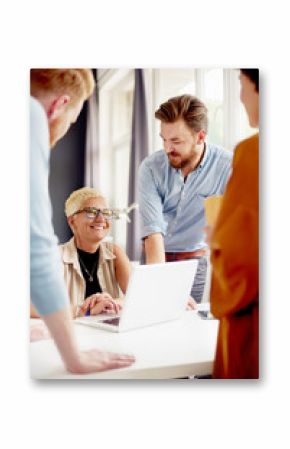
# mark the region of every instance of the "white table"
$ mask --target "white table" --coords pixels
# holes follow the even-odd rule
[[[94,348],[116,352],[133,354],[136,358],[136,362],[128,368],[113,370],[85,375],[73,375],[66,371],[55,346],[52,340],[44,340],[30,344],[30,361],[31,377],[35,379],[167,379],[212,373],[212,366],[215,352],[218,324],[218,320],[203,320],[198,316],[196,311],[185,311],[181,318],[177,320],[123,333],[115,333],[94,328],[75,323],[75,329],[79,346],[83,350]],[[204,305],[199,308],[208,308]]]

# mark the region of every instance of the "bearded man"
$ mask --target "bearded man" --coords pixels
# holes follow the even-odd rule
[[[170,99],[161,105],[155,113],[155,117],[160,120],[160,135],[163,141],[164,149],[153,153],[142,162],[139,171],[139,200],[141,219],[141,234],[144,244],[145,259],[147,264],[169,262],[190,259],[198,259],[198,267],[191,291],[191,297],[188,305],[193,308],[202,300],[207,270],[207,245],[205,239],[204,229],[206,224],[205,219],[204,199],[211,196],[223,194],[231,171],[232,153],[216,145],[206,142],[206,138],[208,126],[207,108],[198,98],[188,95],[183,95]]]

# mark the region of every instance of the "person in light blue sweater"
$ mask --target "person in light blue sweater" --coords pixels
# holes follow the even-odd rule
[[[87,69],[32,69],[30,75],[31,96],[30,103],[30,270],[31,302],[43,319],[58,348],[67,369],[74,373],[86,373],[128,366],[133,363],[135,357],[94,350],[82,352],[78,349],[74,335],[68,295],[64,280],[57,239],[52,226],[52,213],[48,187],[50,149],[68,130],[71,124],[76,121],[86,99],[92,94],[94,87],[94,82],[91,70]],[[32,329],[32,340],[36,339],[35,334],[38,330]]]

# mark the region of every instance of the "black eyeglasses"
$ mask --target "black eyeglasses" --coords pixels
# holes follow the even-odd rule
[[[110,221],[114,218],[114,211],[111,209],[110,208],[100,209],[92,207],[88,207],[77,211],[72,215],[75,215],[84,212],[85,212],[87,218],[90,219],[94,219],[98,217],[100,215],[98,214],[102,214],[105,219],[105,220]]]

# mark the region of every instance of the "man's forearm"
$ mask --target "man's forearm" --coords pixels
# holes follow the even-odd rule
[[[79,362],[79,355],[80,353],[78,349],[73,330],[72,317],[70,308],[67,308],[51,314],[42,316],[45,323],[48,328],[50,333],[56,344],[61,355],[65,365],[69,370],[73,370],[77,369]]]
[[[164,263],[165,261],[165,257],[164,240],[162,234],[158,233],[149,236],[145,238],[145,243],[144,241],[145,246],[146,264],[160,263]]]

